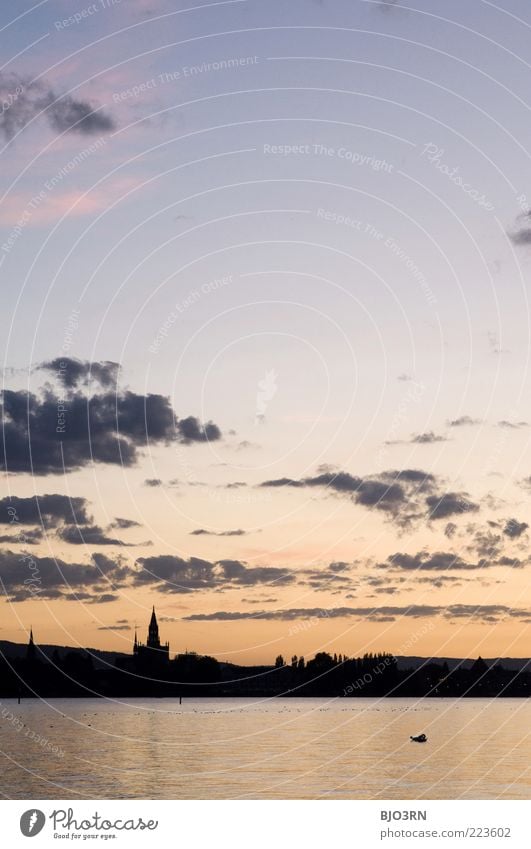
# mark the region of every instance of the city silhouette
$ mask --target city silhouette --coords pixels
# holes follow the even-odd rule
[[[295,655],[287,661],[280,654],[270,666],[240,666],[188,651],[171,656],[169,643],[161,642],[154,606],[145,643],[139,642],[136,630],[131,655],[64,647],[38,646],[31,628],[25,653],[21,655],[16,644],[0,643],[0,698],[65,697],[179,697],[192,696],[227,697],[244,696],[409,697],[528,697],[531,693],[531,674],[528,661],[491,660],[452,660],[433,658],[398,658],[390,653],[365,653],[361,658],[320,651],[311,660]]]

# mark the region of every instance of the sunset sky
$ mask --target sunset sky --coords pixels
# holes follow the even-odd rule
[[[1,639],[25,642],[31,624],[36,641],[130,651],[136,623],[143,638],[153,603],[172,653],[189,649],[245,664],[325,651],[359,654],[385,650],[408,656],[530,656],[531,405],[529,283],[531,279],[531,121],[529,48],[531,13],[527,0],[422,0],[384,3],[376,0],[235,0],[197,4],[157,0],[25,1],[0,9],[1,52],[0,81],[0,250],[3,425],[0,521]]]

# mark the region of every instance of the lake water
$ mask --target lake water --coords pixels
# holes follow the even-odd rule
[[[4,700],[0,705],[1,791],[6,798],[114,798],[225,799],[250,798],[344,799],[531,798],[531,700],[503,699],[436,700],[384,699],[292,699],[188,699],[180,707],[177,699],[130,700],[126,703],[93,699],[57,699],[49,702]],[[409,734],[427,733],[428,744],[411,743]]]

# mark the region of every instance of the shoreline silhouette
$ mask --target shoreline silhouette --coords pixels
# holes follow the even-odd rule
[[[168,643],[161,643],[155,609],[153,608],[146,643],[139,642],[136,632],[131,655],[80,648],[37,645],[31,629],[28,643],[24,645],[0,641],[0,698],[65,697],[183,697],[293,696],[354,698],[359,697],[507,697],[522,698],[531,695],[531,659],[508,658],[491,660],[407,657],[398,657],[386,652],[355,657],[319,652],[310,660],[294,655],[288,662],[279,654],[271,665],[240,666],[188,651],[171,656]]]

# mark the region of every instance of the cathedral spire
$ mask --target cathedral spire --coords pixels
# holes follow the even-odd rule
[[[153,666],[158,667],[169,662],[169,642],[161,644],[160,640],[159,629],[154,604],[148,628],[147,640],[145,644],[138,641],[136,623],[135,626],[135,634],[133,654],[136,660],[137,666],[144,670],[146,670]]]
[[[147,646],[151,648],[160,648],[159,630],[154,606],[153,607],[152,614],[149,626],[148,633]]]
[[[30,633],[26,656],[27,660],[31,661],[35,661],[36,649],[33,634],[32,627],[30,627]]]

